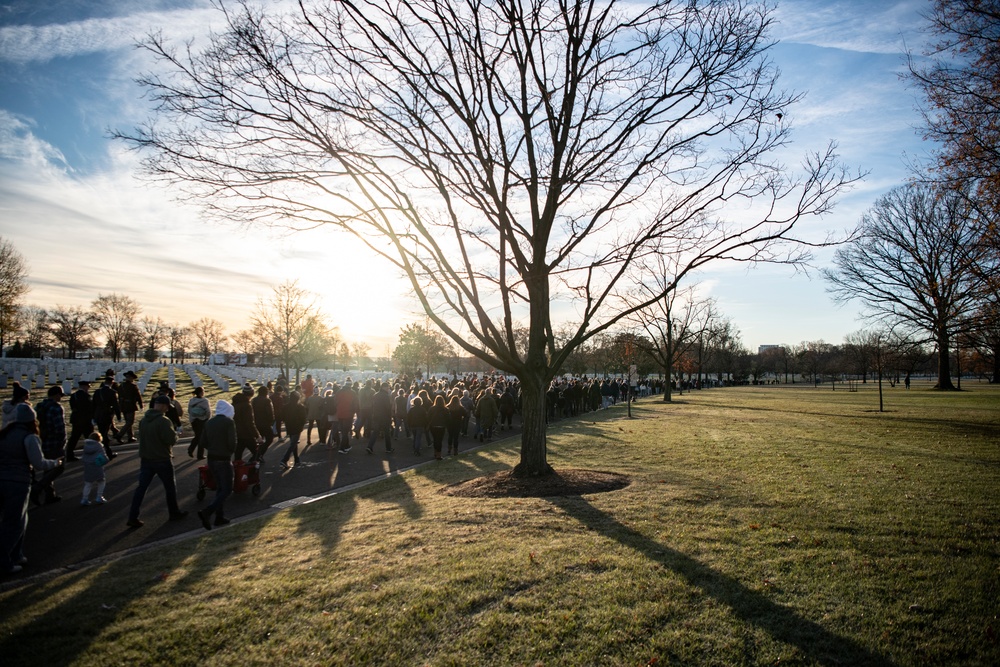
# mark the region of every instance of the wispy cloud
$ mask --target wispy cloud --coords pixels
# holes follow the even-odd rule
[[[785,42],[795,42],[864,53],[900,54],[904,47],[903,35],[915,36],[922,22],[919,13],[929,8],[926,0],[900,0],[896,2],[872,2],[868,0],[787,0],[778,4],[776,16],[778,20],[774,36]],[[907,44],[911,49],[919,44]]]
[[[130,48],[140,39],[151,32],[162,30],[169,35],[185,36],[203,34],[208,26],[220,22],[220,13],[208,7],[158,12],[146,12],[109,18],[96,18],[37,26],[33,25],[13,25],[0,28],[0,60],[20,64],[46,62],[55,58],[64,58]]]

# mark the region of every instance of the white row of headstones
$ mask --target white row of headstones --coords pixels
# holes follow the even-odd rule
[[[87,380],[95,384],[101,381],[109,369],[114,372],[116,379],[121,383],[124,371],[131,370],[139,376],[136,383],[144,394],[153,374],[161,366],[155,362],[122,362],[112,363],[105,360],[79,360],[0,358],[0,390],[8,390],[16,380],[29,390],[39,390],[60,383],[65,393],[70,393],[77,388],[79,380]],[[182,372],[189,377],[193,386],[204,386],[203,376],[209,378],[222,391],[236,390],[248,383],[254,387],[277,381],[281,376],[281,369],[273,367],[250,367],[185,364],[177,366],[168,365],[168,382],[171,387],[176,387],[177,375]],[[341,384],[347,379],[363,382],[371,378],[389,379],[392,374],[371,372],[347,372],[324,369],[308,369],[300,374],[300,381],[310,374],[320,390],[329,382]]]
[[[62,386],[65,393],[69,394],[78,387],[78,383],[82,380],[98,383],[102,381],[109,369],[120,383],[123,379],[123,373],[128,370],[134,371],[139,377],[137,381],[141,391],[145,392],[146,387],[153,372],[158,368],[158,364],[144,362],[136,363],[84,360],[2,358],[0,362],[0,390],[9,389],[15,380],[29,390],[40,390],[58,384]]]

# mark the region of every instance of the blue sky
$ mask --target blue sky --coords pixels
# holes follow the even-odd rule
[[[419,318],[405,288],[389,271],[358,260],[364,256],[357,244],[324,230],[284,237],[206,224],[195,209],[173,202],[170,191],[135,178],[135,156],[107,138],[108,128],[128,128],[148,117],[148,105],[132,79],[150,67],[134,40],[156,29],[179,41],[202,33],[219,18],[207,1],[59,0],[0,2],[0,232],[26,256],[31,270],[29,302],[45,307],[87,305],[100,293],[121,292],[139,299],[148,315],[183,324],[206,316],[222,320],[231,334],[244,327],[256,300],[286,278],[322,296],[324,308],[348,340],[366,340],[378,356],[394,343],[403,322]],[[918,133],[917,95],[898,75],[904,70],[903,49],[919,50],[922,42],[920,13],[930,8],[927,0],[886,2],[792,0],[778,3],[774,54],[786,88],[806,93],[805,101],[786,115],[795,141],[786,159],[793,166],[807,151],[823,149],[829,140],[837,141],[843,161],[869,174],[819,225],[824,230],[849,230],[879,195],[908,178],[908,163],[921,157],[928,148]],[[702,293],[713,296],[739,327],[748,346],[822,339],[835,343],[862,326],[853,307],[839,308],[829,299],[816,269],[829,263],[832,251],[822,251],[808,272],[779,267],[722,266],[702,275]]]

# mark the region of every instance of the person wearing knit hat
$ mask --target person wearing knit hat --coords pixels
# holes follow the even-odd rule
[[[4,401],[0,409],[2,413],[2,419],[0,419],[0,430],[12,423],[16,407],[20,404],[25,404],[30,398],[28,389],[22,386],[17,380],[12,383],[12,395],[11,399]]]
[[[59,465],[60,461],[43,458],[35,412],[27,403],[20,401],[10,412],[10,423],[0,430],[0,574],[16,574],[28,562],[22,549],[27,525],[27,507],[31,484],[32,470],[47,471]]]
[[[208,467],[216,483],[216,494],[212,503],[197,513],[205,530],[210,530],[213,524],[212,519],[214,514],[214,526],[221,526],[231,522],[224,515],[224,501],[232,493],[234,478],[233,456],[237,445],[237,434],[234,420],[235,414],[234,406],[224,400],[219,400],[216,405],[215,415],[206,422],[202,430],[201,441],[205,448]]]

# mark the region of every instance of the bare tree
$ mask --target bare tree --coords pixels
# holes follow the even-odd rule
[[[77,352],[90,348],[95,344],[94,336],[95,330],[95,325],[92,312],[78,307],[65,307],[57,305],[51,312],[48,319],[49,327],[53,337],[64,347],[64,358],[75,358]]]
[[[136,327],[136,321],[141,311],[141,307],[135,299],[121,294],[114,293],[107,295],[101,294],[90,304],[96,328],[105,336],[107,346],[113,361],[117,362],[121,351],[128,337]]]
[[[631,321],[647,335],[639,341],[648,341],[645,351],[663,371],[666,378],[663,401],[668,403],[673,399],[671,382],[676,368],[684,357],[695,348],[702,333],[701,326],[705,324],[704,312],[714,308],[714,302],[706,299],[697,299],[694,286],[678,289],[663,290],[663,283],[676,284],[675,278],[667,262],[668,258],[661,256],[657,259],[657,266],[643,272],[648,279],[640,284],[638,298],[645,300],[645,295],[652,290],[661,297],[631,317]]]
[[[21,306],[19,318],[21,334],[24,342],[24,347],[32,357],[38,357],[48,350],[53,340],[52,334],[49,325],[49,313],[43,308],[33,305]]]
[[[146,151],[145,172],[178,184],[221,217],[249,224],[270,222],[301,227],[331,224],[356,237],[404,273],[430,321],[462,349],[521,380],[523,428],[518,475],[547,474],[545,388],[574,350],[648,304],[624,304],[616,289],[632,262],[654,251],[683,256],[685,272],[718,260],[795,262],[806,256],[795,231],[800,220],[829,211],[834,196],[853,180],[837,163],[831,147],[805,160],[801,175],[778,162],[774,153],[789,141],[785,119],[798,96],[782,92],[768,54],[772,16],[768,7],[749,2],[501,2],[413,0],[405,3],[335,1],[300,5],[294,15],[267,14],[246,4],[225,11],[226,26],[201,53],[177,54],[156,35],[145,43],[165,69],[143,78],[162,121],[118,136]],[[556,343],[552,304],[565,304],[577,309],[573,335]],[[524,321],[530,334],[523,354],[515,344],[515,324]]]
[[[264,332],[254,328],[239,331],[231,337],[233,342],[241,352],[253,357],[255,363],[260,364],[267,358],[273,356],[275,352],[273,339]]]
[[[187,355],[188,350],[191,346],[191,333],[189,328],[174,324],[167,326],[167,340],[169,348],[170,358],[171,363],[177,362],[184,363]]]
[[[983,243],[975,213],[967,204],[968,199],[951,190],[940,191],[926,186],[910,185],[896,188],[880,198],[862,218],[853,240],[835,252],[834,268],[822,271],[833,297],[839,301],[860,300],[872,316],[882,319],[888,327],[907,326],[911,332],[922,332],[938,346],[938,389],[953,390],[950,365],[950,341],[981,301],[985,290],[998,271],[996,252]]]
[[[210,356],[221,351],[227,339],[224,325],[217,320],[210,318],[202,318],[190,324],[188,328],[202,359],[202,363],[207,363]]]
[[[158,356],[160,348],[169,335],[169,328],[160,317],[155,318],[149,317],[144,317],[141,321],[143,354],[146,361],[155,361]]]
[[[369,344],[362,342],[356,342],[351,345],[353,355],[360,370],[363,366],[363,361],[368,358],[371,347]]]
[[[298,286],[297,281],[288,281],[274,288],[269,299],[259,298],[251,319],[252,327],[259,338],[269,341],[280,361],[285,376],[291,378],[294,369],[297,383],[300,370],[328,356],[339,341],[338,332],[325,323],[325,317],[319,309],[314,296]]]
[[[21,301],[29,289],[27,281],[28,271],[27,262],[8,239],[0,237],[0,356],[3,356],[3,351],[11,335],[15,334],[21,329]]]

